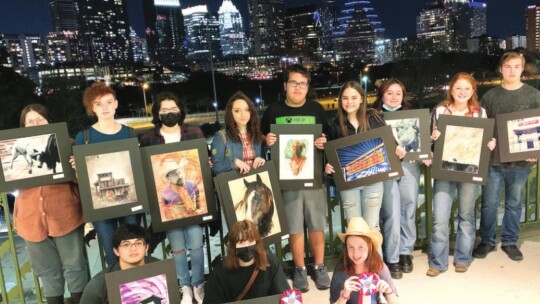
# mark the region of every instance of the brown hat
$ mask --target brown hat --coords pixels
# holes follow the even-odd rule
[[[374,245],[376,249],[380,248],[383,238],[381,233],[375,229],[370,228],[364,219],[360,217],[352,217],[349,222],[345,233],[340,233],[338,234],[341,240],[345,243],[346,237],[351,235],[358,236],[365,236],[370,238]]]

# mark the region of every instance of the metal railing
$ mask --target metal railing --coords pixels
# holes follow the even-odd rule
[[[5,193],[1,193],[0,198],[0,205],[3,210],[6,231],[1,233],[0,256],[0,283],[2,303],[26,303],[23,279],[25,275],[32,275],[29,260],[20,265],[15,245],[16,234],[13,230],[9,207]],[[337,233],[345,231],[345,214],[338,195],[332,197],[328,179],[326,183],[328,204],[328,228],[326,234],[325,262],[333,263],[342,249],[341,241],[337,237]],[[420,183],[420,193],[424,193],[424,202],[418,206],[416,214],[417,238],[415,246],[418,249],[427,250],[429,246],[429,237],[431,233],[432,216],[432,187],[431,170],[423,166],[422,175]],[[537,164],[532,170],[525,189],[525,200],[522,227],[540,227],[540,203],[539,199],[540,185],[540,171]],[[292,267],[290,251],[286,241],[271,246],[276,254],[283,262],[285,266]],[[41,290],[38,279],[34,276],[33,285],[25,287],[33,289],[37,303],[43,303]],[[209,268],[213,257],[210,248],[211,244],[208,226],[206,226],[205,233],[206,250]],[[456,214],[457,205],[454,201],[450,222],[451,239],[455,238],[456,229],[454,218]],[[478,220],[480,211],[481,197],[477,198],[475,212]],[[14,273],[6,280],[4,268],[13,267]],[[308,250],[305,259],[309,263],[314,261]],[[163,257],[167,255],[165,245],[162,244]],[[100,254],[102,268],[104,267],[103,254]],[[225,237],[220,233],[219,241]],[[310,247],[306,238],[306,248]],[[223,244],[221,244],[221,253],[223,253]],[[500,205],[499,210],[505,207]],[[11,288],[7,289],[8,284]],[[142,223],[146,226],[146,222]],[[10,263],[9,267],[6,263]]]

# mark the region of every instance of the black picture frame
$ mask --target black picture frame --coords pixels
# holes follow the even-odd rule
[[[400,161],[395,153],[396,147],[396,143],[390,126],[384,126],[368,131],[348,136],[325,143],[325,151],[328,161],[334,168],[334,179],[336,187],[339,191],[346,190],[369,184],[385,180],[398,178],[403,175],[403,172]]]
[[[80,145],[72,147],[75,159],[84,220],[89,222],[148,212],[148,201],[143,170],[137,138],[131,138],[120,140]]]
[[[499,150],[501,163],[526,160],[528,158],[540,158],[540,141],[539,137],[540,119],[540,108],[495,115],[498,135],[497,142]]]
[[[219,200],[224,211],[229,231],[234,223],[245,218],[251,219],[257,226],[266,245],[268,245],[279,242],[283,239],[288,238],[288,226],[282,198],[280,186],[277,180],[277,176],[273,161],[268,161],[263,166],[256,169],[251,169],[248,174],[241,174],[236,170],[225,172],[216,176],[216,187]],[[242,218],[237,215],[242,215],[242,211],[237,211],[235,206],[241,208],[241,204],[248,196],[248,189],[252,189],[261,193],[260,197],[267,197],[267,203],[273,203],[273,213],[269,216],[268,214],[261,216],[262,220],[254,220],[252,216]],[[262,208],[270,210],[263,203]],[[268,197],[269,192],[274,197]]]
[[[284,125],[272,124],[270,127],[270,132],[276,134],[278,139],[271,148],[272,159],[278,172],[279,183],[282,190],[317,189],[322,187],[322,176],[323,172],[322,157],[322,152],[315,147],[314,141],[322,135],[322,125],[318,124],[304,125]],[[294,158],[294,151],[302,150],[302,157],[298,158]]]
[[[437,124],[437,130],[441,132],[440,136],[435,142],[434,155],[431,168],[432,178],[443,180],[469,183],[484,184],[487,182],[487,173],[489,162],[489,158],[491,152],[487,146],[492,137],[495,119],[467,117],[450,115],[440,115]]]
[[[22,188],[27,188],[71,181],[75,178],[75,173],[70,164],[69,159],[72,151],[66,122],[36,126],[4,130],[0,131],[0,192],[7,192]]]
[[[387,125],[391,126],[394,137],[399,146],[404,148],[407,153],[403,160],[405,161],[414,160],[424,160],[431,159],[430,114],[428,109],[420,109],[416,110],[412,110],[389,112],[384,112],[383,117]]]
[[[140,148],[141,153],[150,211],[154,231],[158,232],[212,221],[217,218],[217,213],[213,188],[211,171],[208,161],[208,149],[205,139],[196,139],[174,143],[150,146]],[[177,163],[179,172],[185,178],[182,187],[188,195],[185,199],[190,200],[189,204],[182,203],[165,205],[163,197],[165,190],[174,195],[174,199],[182,199],[178,192],[171,193],[172,188],[167,185],[168,180],[164,176],[167,165]],[[194,211],[189,211],[188,205],[193,205]]]
[[[180,297],[175,264],[174,259],[168,259],[166,260],[153,262],[140,266],[128,269],[106,273],[105,278],[106,282],[108,299],[110,304],[137,303],[162,303],[160,299],[166,296],[169,297],[167,303],[180,303]],[[129,289],[131,297],[127,298]],[[124,289],[123,293],[120,289]]]

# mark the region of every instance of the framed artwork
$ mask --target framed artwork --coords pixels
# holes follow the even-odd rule
[[[384,119],[387,125],[391,126],[394,137],[399,146],[405,149],[407,153],[404,159],[405,161],[412,160],[425,160],[431,158],[430,117],[429,109],[420,109],[418,110],[413,110],[390,112],[384,112]]]
[[[529,110],[496,115],[496,121],[498,137],[498,145],[500,153],[500,162],[524,161],[528,158],[540,158],[540,108]]]
[[[273,162],[269,161],[263,166],[256,169],[252,168],[248,174],[241,174],[235,170],[218,174],[215,179],[217,182],[216,186],[218,195],[224,211],[229,230],[235,222],[246,219],[252,220],[257,227],[261,236],[267,245],[279,242],[283,239],[288,238],[288,227],[285,215],[281,193]]]
[[[98,143],[79,145],[73,147],[84,219],[87,222],[109,219],[148,211],[148,203],[143,171],[137,138],[128,139]]]
[[[335,140],[326,143],[325,150],[329,163],[334,167],[334,179],[336,187],[339,191],[346,190],[380,181],[396,178],[403,175],[403,172],[400,161],[395,153],[396,147],[396,143],[390,126],[385,126],[365,132],[348,136]]]
[[[114,304],[171,304],[180,303],[180,297],[175,264],[174,259],[159,261],[128,269],[106,273],[105,276],[109,303]]]
[[[4,130],[0,131],[0,164],[1,168],[0,181],[0,192],[6,192],[21,188],[27,188],[70,181],[74,179],[75,175],[73,170],[69,162],[69,158],[71,154],[71,142],[69,138],[66,122],[30,127]]]
[[[432,165],[432,177],[436,179],[461,182],[483,184],[487,181],[487,172],[489,163],[490,151],[487,145],[492,138],[494,126],[494,120],[486,118],[477,118],[447,115],[440,115],[438,120],[437,129],[442,133],[435,143],[434,155]]]
[[[154,231],[163,231],[214,220],[217,215],[211,173],[208,161],[207,145],[205,139],[198,139],[145,147],[140,149],[146,181],[146,188],[148,192],[149,207],[153,225]]]
[[[322,152],[317,149],[314,145],[315,140],[322,135],[322,127],[320,124],[308,125],[278,125],[274,124],[270,126],[271,132],[277,135],[278,139],[271,148],[272,160],[277,167],[279,183],[282,190],[294,190],[310,188],[321,188],[323,168],[322,163]]]

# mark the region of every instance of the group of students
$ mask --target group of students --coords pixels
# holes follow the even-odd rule
[[[346,233],[340,236],[346,247],[331,280],[324,262],[326,214],[326,196],[323,189],[285,190],[282,194],[289,231],[289,242],[294,264],[293,287],[304,292],[309,290],[305,260],[304,225],[307,225],[309,239],[314,258],[313,281],[318,289],[330,289],[330,302],[356,303],[358,299],[358,275],[364,272],[377,273],[381,279],[378,284],[380,295],[390,303],[397,303],[397,291],[392,281],[413,270],[412,253],[416,238],[415,218],[422,161],[401,161],[404,175],[398,179],[375,183],[344,191],[340,195],[348,224]],[[242,92],[235,93],[226,104],[224,130],[216,132],[211,145],[211,160],[213,175],[235,169],[244,174],[265,164],[263,148],[274,145],[278,137],[269,130],[271,124],[321,124],[323,133],[313,143],[321,154],[326,142],[384,126],[384,113],[411,109],[403,83],[395,79],[388,80],[380,86],[376,101],[370,109],[361,86],[357,81],[346,82],[339,92],[337,118],[330,124],[320,103],[306,99],[310,81],[309,71],[301,65],[291,65],[284,72],[285,100],[269,105],[260,121],[254,103]],[[474,203],[480,186],[469,183],[434,179],[433,222],[427,276],[437,276],[448,269],[449,249],[449,222],[452,203],[457,193],[458,200],[458,227],[454,257],[455,272],[466,272],[473,257],[482,258],[495,249],[498,206],[501,184],[505,184],[505,211],[502,227],[502,249],[513,261],[524,258],[516,245],[519,235],[522,195],[533,158],[522,162],[500,163],[495,133],[487,148],[492,150],[487,182],[483,189],[480,229],[481,244],[473,250],[475,235]],[[17,231],[26,241],[33,270],[41,278],[48,303],[63,303],[64,283],[67,282],[73,303],[79,303],[81,297],[92,296],[97,292],[85,291],[87,270],[83,252],[83,222],[76,181],[20,190],[15,206],[14,220]],[[204,278],[203,231],[199,224],[167,231],[182,293],[182,303],[219,303],[237,300],[239,295],[251,298],[282,292],[289,287],[278,261],[264,249],[255,227],[250,221],[241,221],[234,224],[229,232],[227,256],[213,271],[205,287]],[[450,81],[447,99],[435,107],[431,115],[432,141],[438,140],[437,122],[440,115],[494,118],[496,114],[512,112],[540,107],[540,92],[520,81],[526,60],[518,53],[508,52],[501,59],[499,69],[503,79],[502,84],[486,93],[479,102],[474,78],[468,73],[457,73]],[[97,122],[76,136],[75,144],[86,144],[130,138],[135,132],[113,120],[118,103],[112,89],[101,83],[96,83],[85,89],[83,103],[89,115],[97,116]],[[186,113],[184,103],[171,93],[158,94],[152,110],[154,128],[140,136],[141,147],[204,138],[200,128],[184,124]],[[129,239],[113,237],[117,228],[140,225],[139,215],[93,222],[98,237],[102,240],[109,271],[137,266],[141,259],[137,263],[122,261],[122,250],[132,250],[148,248],[145,235],[128,233]],[[47,109],[34,103],[21,112],[21,127],[43,125],[52,121]],[[258,273],[250,290],[242,290],[256,269]],[[395,152],[401,160],[406,156],[406,150],[398,145]],[[329,175],[335,171],[328,163],[323,170]],[[101,295],[102,299],[82,303],[104,303],[107,299]],[[191,275],[187,257],[188,250],[191,261]]]

